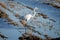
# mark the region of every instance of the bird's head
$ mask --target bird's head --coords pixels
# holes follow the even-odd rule
[[[38,9],[36,6],[33,11],[36,12]]]
[[[33,9],[38,10],[38,8],[36,7]]]

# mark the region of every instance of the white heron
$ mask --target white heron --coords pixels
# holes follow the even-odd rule
[[[36,7],[35,7],[33,11],[33,15],[29,14],[28,14],[23,17],[27,20],[25,21],[29,21],[31,18],[35,17],[35,16],[37,12],[35,11],[39,9]]]

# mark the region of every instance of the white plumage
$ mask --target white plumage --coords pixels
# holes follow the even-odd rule
[[[29,14],[28,14],[25,16],[24,17],[28,22],[33,16],[34,18],[37,12],[35,11],[39,8],[35,7],[33,11],[34,14],[33,15]]]

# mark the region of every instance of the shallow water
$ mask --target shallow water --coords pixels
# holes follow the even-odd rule
[[[48,19],[44,19],[41,17],[36,17],[36,19],[32,19],[31,18],[30,23],[28,21],[29,24],[35,27],[35,31],[36,30],[42,33],[43,35],[41,35],[42,38],[46,38],[43,36],[44,35],[47,34],[49,37],[54,38],[60,37],[60,36],[59,34],[58,36],[58,31],[60,35],[60,10],[60,9],[56,8],[53,7],[53,6],[40,3],[39,1],[31,0],[15,0],[15,2],[18,2],[26,6],[28,6],[33,8],[38,7],[38,9],[39,7],[38,12],[48,15],[48,17],[51,19],[53,19],[57,22],[53,22]],[[4,23],[2,19],[0,22],[0,26],[3,25],[3,28],[15,28],[15,27],[10,26],[12,25],[7,25],[7,23]],[[21,13],[21,14],[22,16],[26,14],[22,14],[23,13],[30,13],[32,11],[30,10],[29,10],[25,8],[25,9],[20,10],[19,12],[15,10],[15,12],[20,13]],[[50,30],[49,31],[49,26],[53,25],[52,26],[54,27]],[[34,35],[39,36],[38,34],[33,32]],[[5,30],[5,29],[1,29],[0,31]],[[18,20],[14,18],[14,21]],[[41,24],[38,23],[39,21],[40,23]],[[11,17],[13,20],[12,16]],[[17,33],[19,34],[18,31]],[[13,40],[12,38],[11,40]],[[27,12],[27,11],[28,11],[29,12]],[[9,26],[10,27],[8,27],[8,26]],[[19,29],[18,28],[18,30],[19,30]],[[15,31],[14,32],[15,34]],[[13,33],[13,32],[12,31],[12,33]]]
[[[24,4],[25,6],[28,6],[34,8],[34,7],[38,7],[39,9],[38,9],[38,12],[48,15],[48,17],[53,19],[57,21],[54,23],[54,28],[56,29],[51,31],[48,30],[48,27],[46,28],[46,32],[44,32],[44,28],[41,28],[41,29],[36,28],[37,30],[40,30],[40,32],[43,32],[43,35],[44,33],[47,33],[50,37],[54,38],[54,37],[57,37],[57,35],[53,32],[56,31],[60,29],[59,27],[60,27],[60,9],[56,8],[50,5],[42,4],[40,1],[35,1],[35,0],[17,0],[17,2],[20,2],[21,4]],[[39,19],[36,19],[39,20]],[[59,33],[60,33],[60,30]],[[16,1],[16,0],[15,0]],[[40,19],[41,19],[41,18]],[[42,20],[41,20],[42,21]],[[44,22],[44,21],[43,21]],[[35,25],[34,25],[35,26]]]

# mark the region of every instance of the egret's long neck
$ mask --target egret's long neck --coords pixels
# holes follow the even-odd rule
[[[37,9],[34,9],[33,12],[34,13],[33,16],[34,18],[36,14],[35,10]]]

